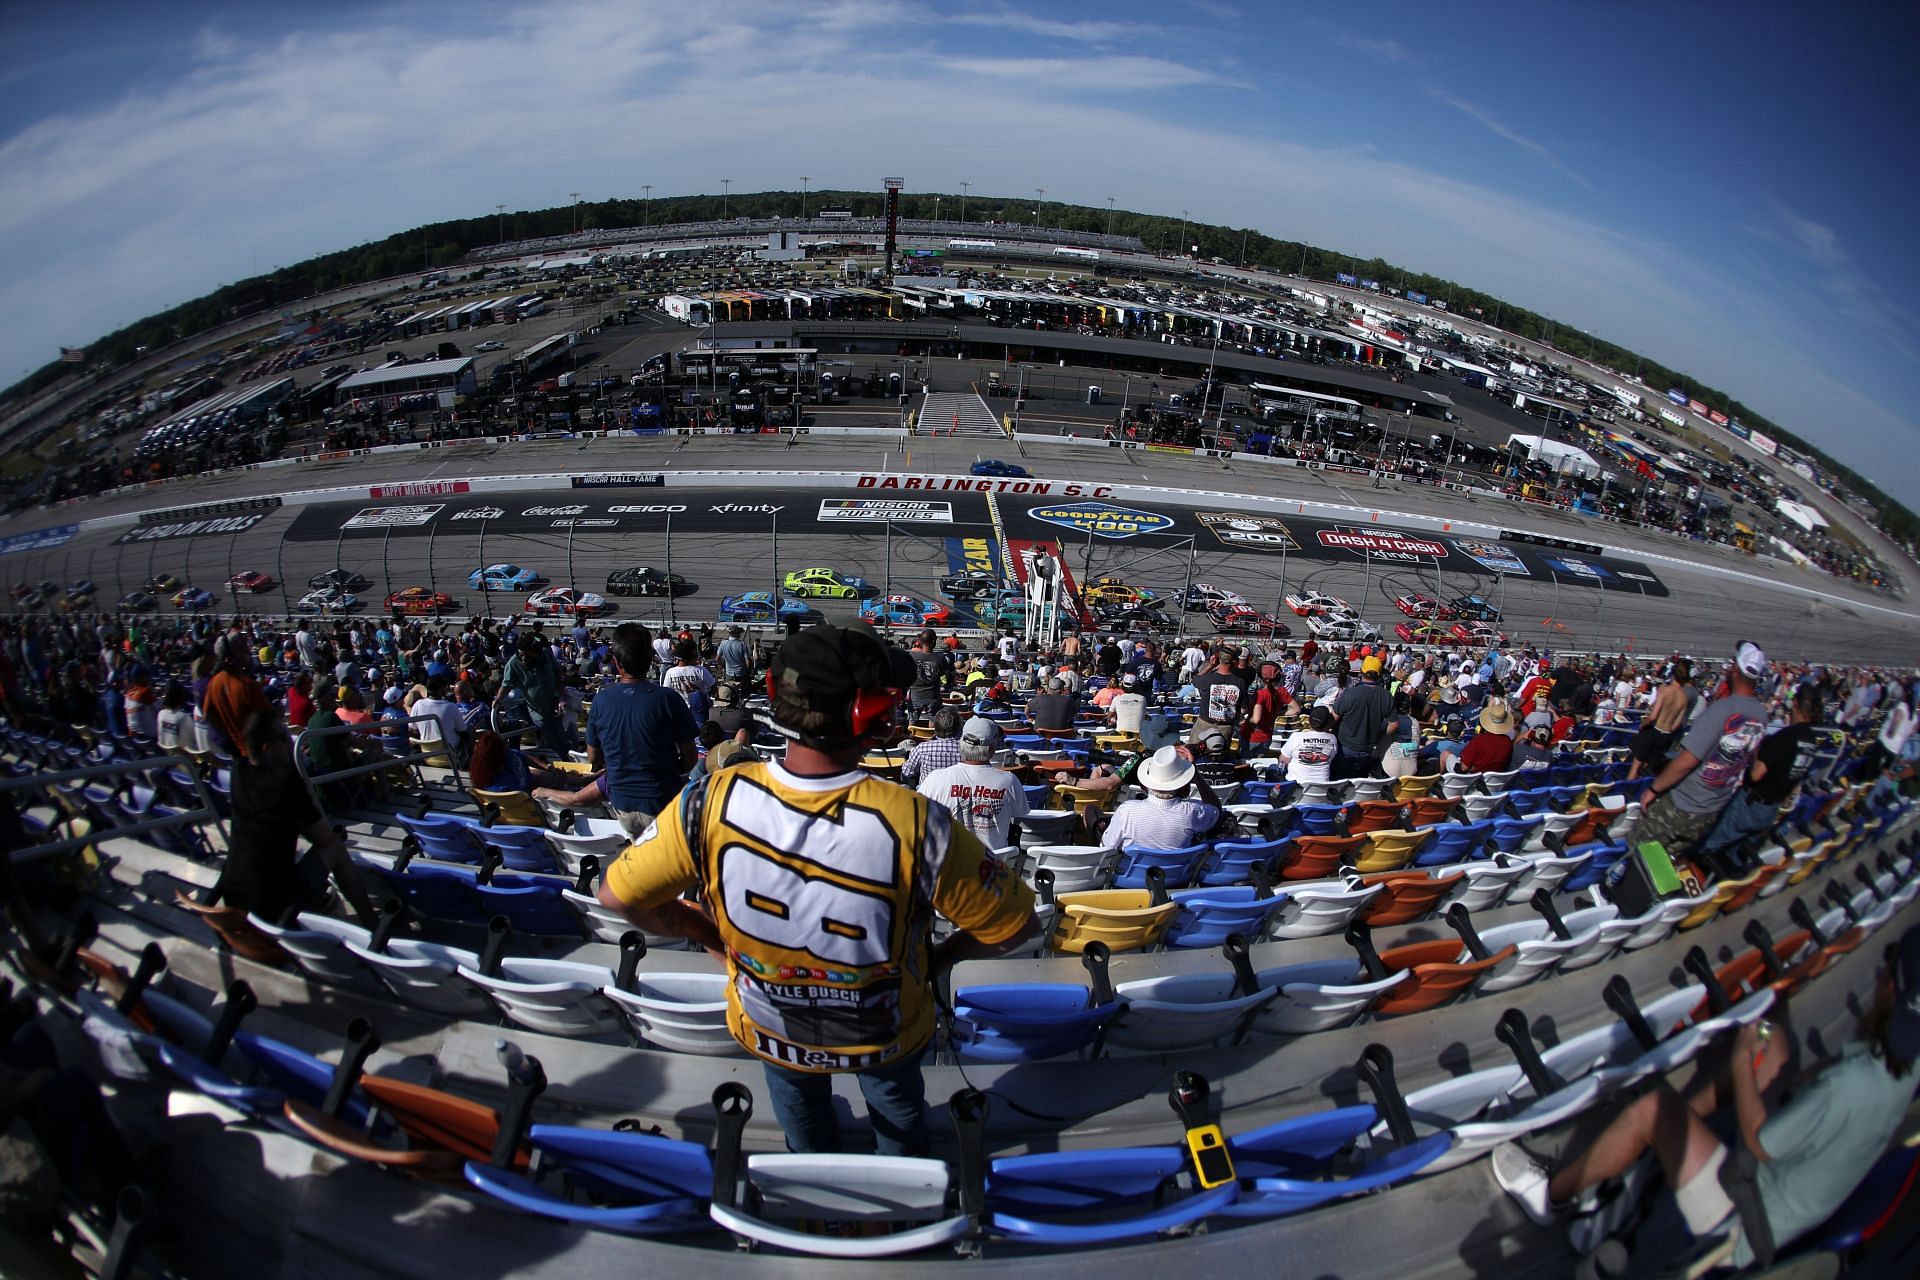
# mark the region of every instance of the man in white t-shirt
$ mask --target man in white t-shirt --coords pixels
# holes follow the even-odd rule
[[[1146,699],[1139,691],[1136,677],[1130,673],[1122,677],[1121,692],[1108,703],[1106,708],[1111,726],[1117,732],[1139,734],[1143,724]]]
[[[935,771],[920,782],[919,793],[948,809],[957,823],[967,828],[992,850],[1011,846],[1011,824],[1029,812],[1029,804],[1022,783],[1012,774],[989,763],[1002,738],[998,726],[983,717],[971,717],[962,728],[960,742],[961,762]]]
[[[1281,746],[1278,754],[1287,764],[1287,781],[1306,784],[1330,782],[1331,766],[1338,752],[1338,738],[1330,731],[1333,721],[1331,708],[1317,704],[1309,711],[1309,727],[1295,731]]]
[[[1206,652],[1197,641],[1189,643],[1182,653],[1180,671],[1181,683],[1188,683],[1194,678],[1206,661]]]

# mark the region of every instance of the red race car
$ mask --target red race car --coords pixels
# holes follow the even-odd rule
[[[225,586],[232,592],[262,593],[274,587],[274,580],[271,576],[258,571],[249,570],[237,574],[227,580]]]
[[[457,603],[446,593],[416,585],[406,587],[385,597],[385,607],[388,612],[398,611],[406,615],[422,615],[431,616],[457,609]]]
[[[1401,612],[1414,619],[1438,621],[1452,620],[1457,616],[1456,611],[1450,606],[1442,604],[1430,596],[1419,593],[1412,593],[1394,598],[1394,604]]]
[[[1507,642],[1507,635],[1490,623],[1475,621],[1456,622],[1449,630],[1454,639],[1463,644],[1481,646],[1504,646]]]

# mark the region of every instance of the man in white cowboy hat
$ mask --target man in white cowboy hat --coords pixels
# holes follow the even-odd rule
[[[1116,808],[1101,842],[1108,847],[1181,848],[1192,844],[1215,825],[1221,812],[1212,790],[1199,778],[1188,747],[1166,745],[1155,752],[1140,767],[1136,779],[1149,792],[1146,799],[1125,802]]]

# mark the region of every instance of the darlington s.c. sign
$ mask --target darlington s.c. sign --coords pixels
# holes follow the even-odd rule
[[[902,490],[925,492],[964,492],[1027,495],[1055,495],[1071,498],[1106,498],[1111,496],[1111,486],[1043,480],[989,477],[900,476],[863,474],[857,478],[856,486],[863,489]]]

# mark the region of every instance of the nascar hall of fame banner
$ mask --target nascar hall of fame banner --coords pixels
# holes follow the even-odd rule
[[[1514,549],[1499,543],[1458,539],[1451,539],[1452,545],[1463,554],[1495,574],[1530,576],[1530,571]]]
[[[821,500],[818,517],[822,521],[911,521],[953,523],[952,503],[946,502],[909,500],[853,498],[830,498]]]
[[[665,487],[666,481],[664,473],[602,473],[589,475],[578,475],[570,478],[571,487],[578,489],[621,487]]]
[[[1167,516],[1102,502],[1090,502],[1034,507],[1029,509],[1029,515],[1042,522],[1108,539],[1119,540],[1139,535],[1165,532],[1173,527],[1174,521]]]
[[[1243,512],[1198,511],[1195,518],[1222,543],[1237,549],[1257,551],[1282,552],[1299,550],[1299,546],[1288,526],[1279,518]]]
[[[1612,576],[1610,572],[1597,563],[1585,560],[1568,557],[1543,556],[1542,561],[1550,572],[1599,581],[1604,580]]]
[[[1445,559],[1449,553],[1444,545],[1434,540],[1388,530],[1342,527],[1317,529],[1316,538],[1322,547],[1336,551],[1346,551],[1358,558],[1413,563]]]

